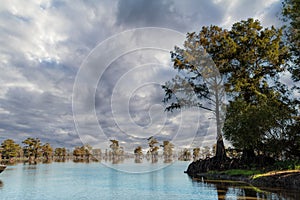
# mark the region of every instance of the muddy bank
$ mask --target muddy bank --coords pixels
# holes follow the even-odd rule
[[[210,173],[201,173],[195,174],[195,175],[191,177],[195,180],[223,180],[240,181],[245,182],[252,185],[257,187],[272,188],[296,189],[300,189],[300,170],[291,170],[287,171],[283,171],[271,172],[264,174],[259,175],[258,177],[252,176],[243,176],[237,175],[233,176],[224,174],[221,173],[223,172],[217,173],[212,174]]]
[[[300,187],[300,170],[294,170],[290,171],[283,171],[271,172],[250,180],[249,182],[253,185],[259,187],[269,187],[276,188],[278,187],[288,189],[299,189]]]

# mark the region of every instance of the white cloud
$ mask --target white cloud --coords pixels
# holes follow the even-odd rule
[[[127,29],[148,26],[155,26],[174,29],[183,33],[190,31],[198,31],[204,25],[216,24],[230,27],[233,22],[250,17],[259,17],[265,25],[280,23],[274,16],[280,7],[280,1],[273,0],[263,1],[236,1],[226,0],[204,1],[191,0],[183,2],[178,0],[162,1],[128,1],[108,0],[98,2],[92,1],[12,0],[0,5],[0,115],[1,119],[0,126],[1,135],[0,139],[11,137],[20,142],[28,136],[37,137],[52,142],[58,146],[67,146],[80,145],[81,141],[75,130],[72,115],[72,94],[74,80],[79,67],[91,50],[99,43],[113,35]],[[88,88],[90,81],[98,74],[88,73],[81,81],[82,86],[79,100],[84,103],[79,108],[86,111],[95,107],[88,100],[89,95],[93,94],[96,87],[96,112],[98,119],[93,116],[79,115],[79,120],[83,121],[85,126],[78,131],[83,134],[88,142],[98,141],[107,146],[107,137],[116,137],[121,128],[133,135],[121,135],[117,138],[123,141],[130,141],[132,146],[145,141],[140,140],[136,142],[134,137],[144,134],[136,130],[143,131],[147,135],[156,132],[160,133],[159,137],[164,138],[172,137],[175,133],[180,132],[177,139],[178,145],[188,145],[195,134],[199,135],[199,143],[207,133],[214,134],[214,130],[209,130],[206,120],[207,114],[198,116],[199,112],[183,111],[183,113],[165,113],[158,110],[163,105],[161,101],[163,94],[158,85],[162,84],[173,76],[175,72],[171,70],[169,51],[173,49],[153,50],[131,52],[119,58],[105,71],[105,76],[101,77],[97,86]],[[125,45],[132,46],[131,42],[143,41],[149,36],[145,34],[140,37],[129,38]],[[97,132],[99,124],[108,135],[102,136]],[[168,38],[156,38],[161,43],[168,43]],[[112,115],[111,104],[117,112]],[[115,124],[114,117],[119,121],[119,127]],[[197,117],[201,118],[202,122],[198,125]],[[178,41],[177,45],[181,46],[183,41]],[[111,43],[112,47],[121,45]],[[182,122],[181,115],[186,116]],[[212,141],[210,137],[204,140]],[[97,125],[94,120],[99,121]]]
[[[224,5],[225,8],[226,6],[226,11],[224,16],[223,19],[224,19],[220,24],[221,26],[229,29],[232,25],[232,24],[241,20],[245,20],[249,18],[259,19],[264,26],[276,25],[276,26],[280,24],[280,19],[276,19],[276,15],[281,9],[281,1],[279,0],[268,0],[264,1],[256,0],[252,1],[248,0],[223,0],[218,2],[219,5]]]

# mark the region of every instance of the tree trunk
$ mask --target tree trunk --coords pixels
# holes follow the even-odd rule
[[[253,149],[244,149],[243,152],[242,157],[241,159],[243,163],[249,163],[247,164],[252,163],[255,161],[255,157],[256,157]]]
[[[215,113],[216,115],[217,134],[217,141],[216,150],[216,154],[215,156],[218,161],[222,161],[226,159],[227,158],[225,150],[224,141],[223,143],[222,128],[221,112],[220,107],[221,107],[219,98],[219,94],[217,89],[215,89],[216,95],[215,93],[216,107]]]
[[[222,161],[226,159],[227,158],[225,150],[225,148],[222,136],[220,136],[222,137],[217,139],[216,153],[215,157],[216,157],[218,161]]]

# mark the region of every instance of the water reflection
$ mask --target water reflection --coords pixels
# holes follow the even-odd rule
[[[238,199],[249,200],[259,199],[282,200],[295,200],[300,199],[300,193],[299,191],[295,191],[283,189],[262,188],[258,188],[244,182],[231,181],[223,180],[195,180],[199,183],[205,184],[201,186],[209,187],[210,188],[214,188],[218,196],[218,200],[222,200],[234,198]]]
[[[241,182],[197,180],[191,179],[183,172],[187,165],[187,162],[177,162],[167,167],[161,159],[158,164],[153,164],[144,159],[142,163],[137,164],[132,160],[126,161],[119,165],[113,165],[117,168],[132,172],[148,172],[146,173],[128,173],[117,170],[112,167],[107,167],[101,164],[90,162],[89,164],[68,162],[69,163],[59,163],[31,165],[19,165],[8,167],[5,172],[0,175],[0,199],[16,199],[16,195],[22,199],[86,199],[156,199],[154,200],[177,199],[266,199],[275,200],[279,199],[286,200],[295,200],[300,199],[299,192],[288,190],[273,190],[257,188]],[[164,167],[162,170],[152,170]],[[111,159],[109,166],[113,166]]]
[[[143,159],[138,157],[137,156],[134,160],[135,163],[142,163],[143,161]]]
[[[218,196],[218,200],[222,200],[226,198],[226,194],[227,194],[229,188],[227,184],[225,183],[221,183],[219,184],[215,184],[215,185],[217,192]]]

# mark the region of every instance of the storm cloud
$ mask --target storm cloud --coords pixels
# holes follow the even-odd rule
[[[61,146],[73,147],[85,143],[108,146],[108,139],[115,138],[131,148],[144,141],[140,138],[145,138],[154,133],[160,140],[169,139],[174,139],[177,145],[182,147],[209,144],[215,140],[215,128],[213,120],[209,120],[210,114],[197,109],[177,111],[173,113],[164,113],[163,93],[159,86],[174,76],[176,72],[172,70],[169,53],[175,45],[182,45],[183,40],[176,41],[172,47],[163,50],[153,49],[136,49],[112,59],[100,78],[91,70],[85,77],[77,78],[78,73],[96,47],[115,35],[134,28],[153,27],[172,29],[184,35],[187,32],[199,31],[202,26],[213,24],[229,28],[234,22],[251,17],[260,19],[265,26],[280,25],[280,20],[276,17],[281,10],[281,1],[275,0],[259,1],[241,0],[222,0],[202,1],[192,0],[185,1],[175,0],[151,1],[120,0],[86,1],[67,1],[51,0],[33,1],[11,0],[0,6],[0,134],[0,141],[11,137],[19,143],[28,137],[39,137],[44,142],[49,142],[56,147]],[[144,40],[147,34],[126,39],[123,45],[127,47]],[[73,93],[74,83],[79,80],[78,94]],[[78,110],[78,118],[74,121],[74,105]],[[91,79],[100,79],[95,85],[90,85]],[[119,43],[112,43],[106,47],[118,47]],[[90,64],[96,66],[101,66],[101,60]],[[158,38],[161,43],[168,42],[167,38]],[[95,117],[85,113],[95,110]],[[98,134],[100,125],[105,135]],[[76,126],[76,120],[81,123],[80,127]]]

